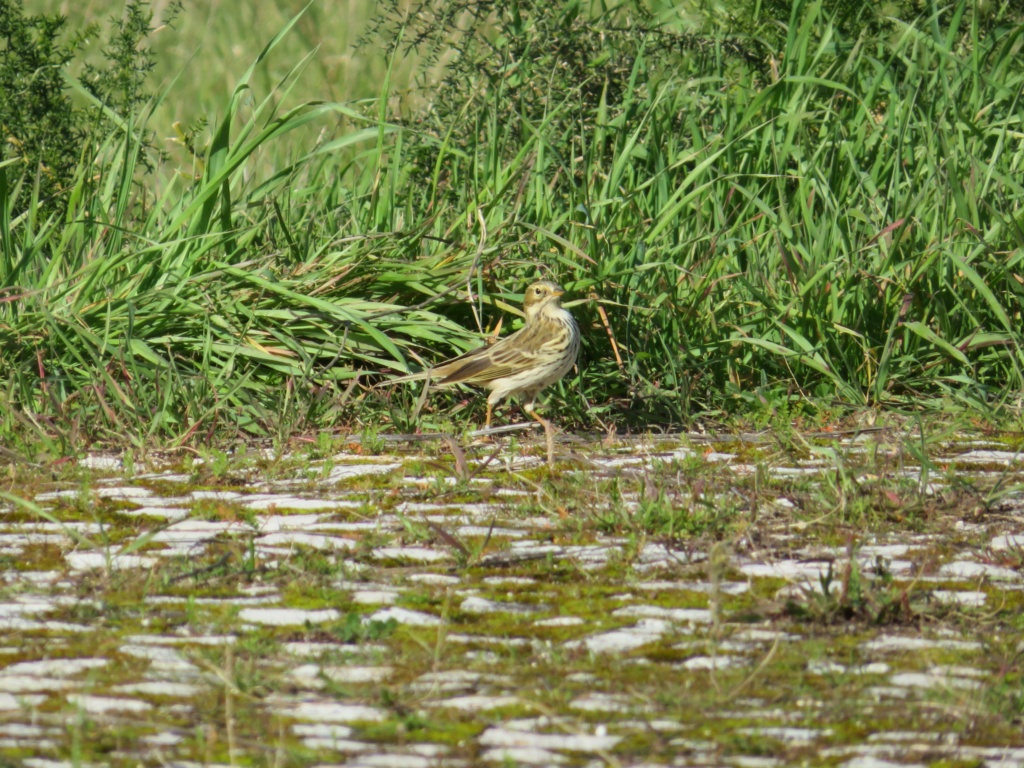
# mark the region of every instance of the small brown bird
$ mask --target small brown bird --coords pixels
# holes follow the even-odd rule
[[[479,348],[422,372],[389,380],[388,384],[425,379],[445,385],[460,383],[474,384],[490,390],[487,401],[486,428],[490,428],[493,407],[509,395],[523,395],[523,410],[544,427],[547,442],[549,466],[554,464],[554,437],[551,423],[535,412],[534,403],[541,390],[562,378],[574,366],[580,346],[580,334],[578,326],[572,315],[559,305],[564,290],[554,282],[540,280],[527,287],[524,299],[525,324],[520,330],[490,345]]]

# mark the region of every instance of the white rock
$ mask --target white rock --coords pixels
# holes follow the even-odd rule
[[[6,693],[17,694],[36,692],[61,691],[81,686],[81,682],[72,680],[41,677],[30,675],[6,675],[0,677],[0,692]]]
[[[658,606],[642,605],[631,605],[611,612],[614,617],[633,617],[663,619],[675,622],[700,623],[711,623],[713,619],[711,611],[706,609],[686,608],[666,608]]]
[[[186,660],[182,654],[172,648],[157,645],[133,644],[125,644],[118,649],[120,653],[138,658],[149,660],[151,671],[165,674],[172,678],[191,677],[197,677],[199,673],[199,668]]]
[[[494,696],[477,694],[455,697],[443,700],[428,702],[428,706],[443,708],[449,708],[469,712],[483,711],[505,707],[517,706],[523,703],[517,696],[503,695]]]
[[[589,752],[613,749],[622,739],[618,736],[563,733],[541,733],[521,730],[500,726],[488,727],[477,741],[481,746],[494,747],[522,747]]]
[[[105,666],[109,663],[107,659],[101,658],[78,658],[76,659],[55,659],[36,661],[30,661],[15,663],[0,670],[0,676],[34,675],[43,677],[48,676],[73,676],[90,669],[94,669]]]
[[[540,748],[524,746],[525,747],[506,747],[489,749],[480,756],[484,761],[515,765],[538,765],[542,766],[561,765],[568,762],[568,758],[555,752]]]
[[[94,627],[53,621],[36,621],[15,617],[0,617],[0,630],[6,630],[24,632],[46,631],[53,633],[81,633],[94,631]]]
[[[354,604],[369,605],[390,605],[396,602],[400,593],[393,590],[358,590],[352,593],[352,600]]]
[[[105,471],[119,471],[123,469],[123,462],[120,457],[112,456],[106,456],[94,454],[89,454],[78,462],[80,467]]]
[[[135,699],[119,698],[90,695],[70,695],[67,700],[72,704],[81,708],[86,712],[93,715],[101,715],[116,712],[143,712],[151,710],[153,706],[147,702]]]
[[[117,487],[99,488],[95,490],[96,494],[103,498],[123,500],[130,500],[147,498],[154,495],[152,491],[144,487],[127,486],[123,487]]]
[[[825,561],[816,561],[808,562],[789,559],[790,560],[780,560],[773,563],[763,563],[757,562],[744,564],[739,567],[739,571],[751,578],[778,578],[802,581],[810,579],[812,586],[817,585],[817,580],[828,572],[830,563]],[[841,573],[842,564],[832,563],[833,573]]]
[[[578,626],[586,623],[581,617],[567,616],[561,616],[535,621],[533,626],[552,627]]]
[[[314,534],[292,531],[283,531],[262,536],[257,539],[257,544],[262,547],[286,546],[291,547],[298,545],[320,550],[351,550],[358,546],[357,542],[351,539],[339,536],[331,536],[320,534]]]
[[[961,689],[965,690],[978,689],[982,688],[982,683],[976,680],[966,679],[931,673],[906,672],[892,675],[889,682],[893,685],[903,687],[951,689]]]
[[[81,496],[83,492],[79,489],[67,489],[37,494],[33,497],[35,502],[40,502],[53,501],[68,498],[75,498]]]
[[[787,727],[758,727],[740,728],[735,731],[745,735],[758,735],[795,745],[810,744],[822,738],[826,738],[832,735],[833,731],[828,728],[822,729]]]
[[[467,613],[480,614],[484,614],[501,612],[510,613],[530,613],[535,612],[539,609],[529,605],[513,603],[505,603],[489,600],[479,597],[468,597],[460,604],[460,610]]]
[[[360,684],[384,681],[393,674],[393,668],[388,666],[332,666],[324,667],[314,664],[306,664],[295,668],[287,674],[300,685],[311,688],[324,688],[324,679],[340,684]]]
[[[398,463],[379,464],[371,463],[365,463],[361,464],[348,464],[334,467],[331,471],[325,482],[328,484],[334,484],[352,478],[373,475],[386,474],[402,466]]]
[[[44,613],[53,610],[55,606],[53,602],[45,598],[24,596],[17,598],[15,602],[0,603],[0,620],[7,617],[22,616],[28,614]]]
[[[1024,454],[1017,452],[994,450],[985,450],[972,450],[955,457],[951,460],[958,463],[979,463],[1000,464],[1005,466],[1014,463],[1024,461]]]
[[[356,754],[376,750],[380,748],[379,744],[363,742],[347,739],[331,737],[307,736],[302,738],[303,744],[308,748],[314,750],[329,750],[342,753]],[[354,766],[356,763],[346,763],[347,766]],[[225,768],[220,765],[213,768]],[[187,766],[183,768],[193,768],[193,766]],[[194,768],[201,768],[197,764]]]
[[[139,645],[182,645],[191,644],[209,646],[215,646],[234,645],[239,638],[235,635],[214,635],[214,634],[194,636],[186,634],[178,635],[130,635],[123,638],[126,642]]]
[[[210,490],[195,490],[189,493],[189,497],[193,500],[234,501],[242,498],[243,494],[232,491]]]
[[[324,623],[338,620],[342,617],[337,609],[305,610],[286,608],[246,608],[239,612],[239,620],[269,626],[287,626]]]
[[[378,722],[387,719],[388,715],[385,710],[369,706],[352,704],[345,704],[333,701],[315,701],[311,702],[300,702],[290,707],[277,707],[280,713],[297,719],[328,723],[369,722]]]
[[[129,683],[116,686],[112,689],[120,693],[150,696],[164,696],[178,698],[187,698],[197,695],[202,689],[198,686],[185,683],[166,681],[152,681],[148,682]]]
[[[373,550],[372,555],[375,559],[390,560],[407,560],[415,562],[434,562],[450,560],[452,556],[443,551],[422,547],[407,546],[409,547],[383,547]]]
[[[773,768],[782,764],[781,760],[772,757],[756,756],[738,755],[726,760],[738,768]]]
[[[869,755],[855,757],[840,764],[840,768],[924,768],[924,765],[920,763],[897,763],[888,761]]]
[[[135,517],[144,516],[157,517],[168,520],[178,520],[183,518],[189,514],[189,510],[183,507],[146,505],[133,510],[120,510],[119,513],[123,515]]]
[[[140,741],[150,746],[157,747],[167,747],[174,746],[184,741],[184,737],[169,731],[159,733],[140,736]]]
[[[65,561],[70,568],[77,571],[105,569],[116,570],[139,569],[150,569],[156,566],[160,561],[155,557],[138,555],[124,555],[116,553],[88,552],[71,552],[64,555]]]
[[[862,648],[869,651],[910,651],[934,649],[940,648],[958,650],[980,650],[984,647],[980,642],[970,641],[944,640],[936,640],[924,638],[895,636],[881,636],[861,644]]]
[[[984,592],[976,591],[964,591],[934,590],[931,594],[934,599],[939,602],[945,604],[953,604],[973,607],[977,607],[985,604],[987,596]]]
[[[37,707],[47,700],[48,696],[45,694],[34,694],[14,693],[4,692],[0,691],[0,712],[16,712],[31,709]]]
[[[1016,581],[1021,579],[1021,575],[1011,568],[970,561],[956,561],[940,566],[939,575],[949,578],[972,580],[982,577],[1002,581]]]
[[[1024,535],[1018,534],[1004,535],[994,537],[990,544],[991,549],[996,551],[1009,550],[1024,550]]]
[[[459,584],[461,580],[459,577],[451,575],[428,573],[414,574],[408,577],[409,581],[431,585],[439,585],[446,586]]]
[[[313,527],[318,525],[329,516],[320,514],[275,515],[261,519],[259,527],[260,532],[266,534],[284,531],[306,531]]]
[[[160,543],[184,545],[186,547],[223,535],[248,535],[254,531],[251,526],[238,522],[214,522],[185,518],[156,533],[152,536],[151,541]]]
[[[632,627],[614,630],[565,643],[565,647],[570,649],[582,647],[593,653],[622,652],[630,651],[656,641],[672,629],[672,625],[669,621],[654,619],[644,619]]]
[[[511,679],[502,676],[484,675],[483,673],[457,669],[425,673],[410,684],[410,689],[417,692],[435,694],[440,692],[449,693],[471,689],[482,683],[493,683],[507,685],[512,685]]]
[[[649,707],[633,704],[627,695],[613,694],[595,692],[578,697],[569,703],[569,707],[577,710],[595,712],[611,712],[626,713],[639,710],[648,711]]]
[[[363,765],[367,768],[429,768],[436,764],[430,758],[414,754],[378,753],[361,757],[353,762],[345,763],[350,768],[359,768]]]
[[[347,726],[331,723],[294,723],[291,730],[297,735],[302,736],[314,736],[328,738],[347,738],[353,734],[353,729]]]
[[[240,502],[241,506],[253,510],[282,509],[307,510],[320,509],[351,509],[360,506],[357,502],[345,500],[333,500],[310,498],[305,498],[280,494],[255,494],[246,497]]]
[[[683,661],[679,666],[686,669],[693,670],[725,669],[743,665],[747,663],[746,659],[733,656],[718,656],[714,657],[706,656],[696,656]]]
[[[437,626],[443,622],[440,618],[431,614],[420,612],[399,607],[390,607],[376,612],[368,617],[364,618],[364,622],[376,621],[384,622],[394,619],[397,623],[413,626]]]

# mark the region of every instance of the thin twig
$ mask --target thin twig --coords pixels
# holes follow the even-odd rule
[[[626,372],[623,360],[622,360],[615,337],[605,310],[598,302],[597,305],[597,310],[603,324],[608,335],[616,362],[622,376],[626,378]],[[598,298],[596,293],[592,292],[590,295],[591,300],[597,302]]]
[[[774,656],[778,648],[780,641],[780,635],[777,635],[769,651],[751,674],[734,688],[730,692],[726,699],[728,701],[734,701],[737,696],[750,684],[754,681],[757,676],[765,669]]]
[[[481,231],[473,263],[467,276],[467,293],[470,301],[470,305],[480,333],[484,333],[482,322],[482,306],[478,309],[473,298],[472,283],[473,273],[476,269],[479,263],[488,236],[486,222],[479,206],[476,211],[477,219],[481,227]]]
[[[481,437],[500,434],[517,431],[523,431],[535,428],[539,428],[541,426],[538,422],[532,421],[530,422],[507,425],[485,429],[479,429],[466,434],[471,437]]]
[[[225,650],[225,678],[232,681],[232,685],[225,685],[225,724],[227,736],[229,762],[231,766],[237,765],[237,757],[238,753],[235,730],[235,717],[233,695],[233,690],[235,677],[234,668],[234,646],[228,643]]]

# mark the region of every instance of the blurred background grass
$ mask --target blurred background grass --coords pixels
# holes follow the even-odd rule
[[[269,5],[185,4],[171,29],[160,24],[169,5],[154,5],[153,31],[139,37],[109,24],[110,5],[48,5],[69,17],[62,41],[98,22],[60,68],[73,76],[64,95],[75,103],[72,161],[65,177],[29,151],[30,128],[8,128],[0,174],[0,374],[0,431],[11,445],[65,453],[95,442],[146,445],[270,435],[280,440],[321,429],[456,429],[479,417],[481,398],[442,392],[413,420],[415,393],[369,388],[380,372],[411,370],[474,345],[503,318],[508,331],[525,282],[541,274],[564,282],[585,333],[579,371],[550,392],[560,420],[572,428],[671,428],[705,422],[826,424],[868,411],[964,413],[1006,424],[1018,422],[1024,357],[1021,334],[1024,130],[1021,10],[1012,3],[831,2],[555,4],[526,0],[505,6],[460,2]],[[47,68],[37,66],[7,88],[32,96]]]
[[[172,29],[162,23],[176,7],[168,0],[150,3],[155,28],[149,43],[157,53],[151,80],[155,91],[163,91],[180,75],[182,80],[169,92],[163,108],[156,113],[156,122],[191,121],[222,110],[225,97],[271,37],[307,6],[302,2],[235,3],[218,0],[191,0],[176,14]],[[382,48],[369,48],[356,52],[353,46],[375,11],[376,3],[363,0],[341,0],[331,3],[311,3],[286,39],[282,40],[276,56],[254,74],[253,86],[265,92],[283,78],[295,63],[315,49],[317,53],[296,89],[297,100],[344,101],[377,97],[388,66]],[[57,13],[67,18],[69,30],[82,30],[93,24],[103,25],[123,12],[123,4],[92,0],[79,2],[36,0],[30,10],[36,13]],[[415,62],[406,60],[394,79],[409,78]],[[86,50],[91,58],[96,59],[100,35],[93,35]]]
[[[368,45],[356,51],[354,46],[375,12],[376,3],[357,0],[307,3],[301,2],[234,3],[215,0],[191,0],[182,6],[168,0],[148,4],[153,16],[153,32],[145,44],[154,51],[153,68],[148,81],[153,92],[165,95],[148,122],[159,146],[181,165],[191,165],[180,145],[175,125],[191,126],[204,119],[215,123],[224,113],[226,97],[275,33],[299,15],[291,33],[280,41],[274,56],[264,61],[249,80],[254,93],[271,95],[296,64],[313,54],[282,107],[291,107],[309,101],[352,102],[378,98],[389,71],[389,60],[383,46]],[[84,42],[77,64],[102,62],[103,34],[111,19],[121,17],[125,3],[40,0],[31,4],[33,12],[59,14],[67,19],[68,30],[77,31],[98,27]],[[416,72],[417,56],[398,56],[390,73],[389,106],[395,114],[416,99],[411,86]],[[321,131],[338,131],[338,126],[327,123],[303,128],[291,141],[293,146],[309,146]],[[278,158],[269,157],[267,163],[272,167]]]

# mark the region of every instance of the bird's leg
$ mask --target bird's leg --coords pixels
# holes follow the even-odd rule
[[[482,434],[476,439],[480,442],[485,443],[491,443],[493,439],[489,433],[491,426],[493,410],[493,404],[488,400],[486,408],[485,428],[481,430]]]
[[[550,468],[554,468],[554,437],[552,424],[549,420],[545,419],[538,414],[534,407],[533,401],[523,404],[523,410],[533,419],[539,423],[544,427],[547,445],[548,455],[548,464]]]

